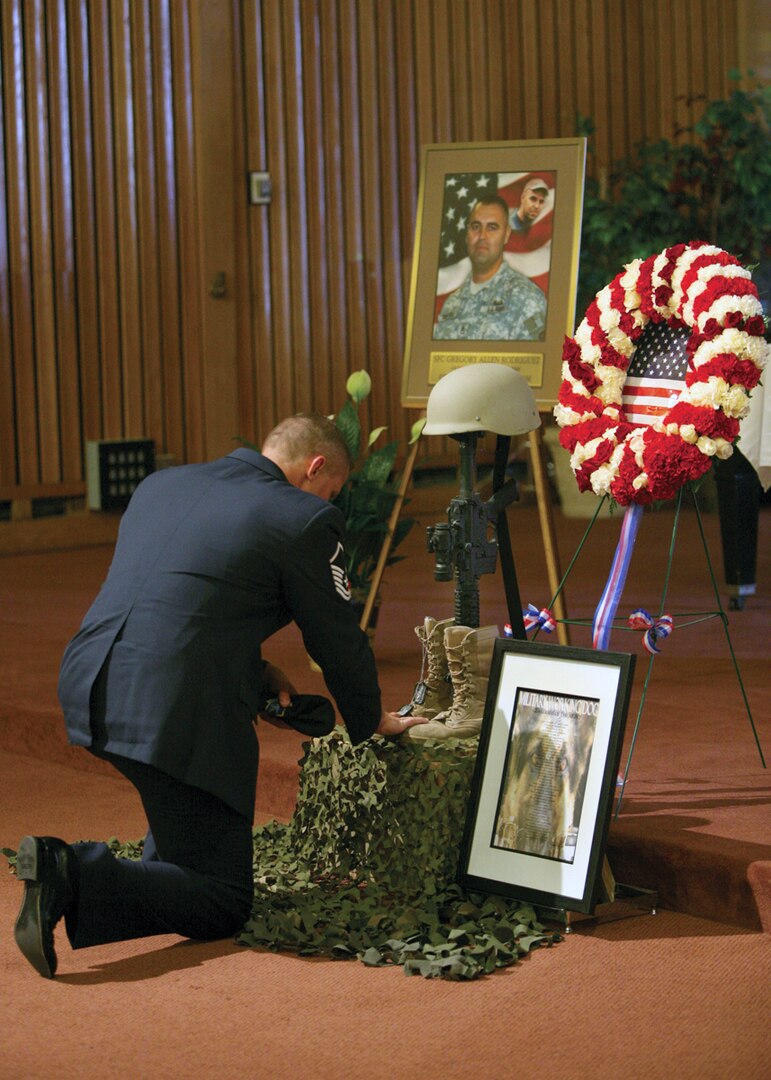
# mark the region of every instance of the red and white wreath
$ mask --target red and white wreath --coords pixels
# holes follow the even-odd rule
[[[713,457],[729,458],[742,419],[748,411],[750,391],[756,386],[771,349],[765,342],[762,308],[750,274],[737,259],[716,246],[697,241],[673,246],[654,256],[630,263],[590,304],[574,338],[566,338],[563,350],[563,381],[553,413],[560,427],[560,444],[571,453],[570,463],[581,490],[609,496],[621,505],[672,499],[681,487],[708,471]],[[666,411],[648,426],[630,422],[622,402],[626,374],[640,335],[650,321],[689,329],[685,383]]]

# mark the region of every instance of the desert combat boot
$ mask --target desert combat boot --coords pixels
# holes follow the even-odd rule
[[[460,738],[470,738],[480,734],[495,640],[499,635],[497,625],[474,629],[463,626],[450,625],[444,631],[444,646],[452,683],[453,698],[451,707],[435,716],[429,723],[411,728],[404,734],[412,740]]]
[[[441,712],[448,710],[452,704],[452,687],[444,644],[444,629],[454,624],[451,618],[438,621],[427,615],[422,626],[415,627],[415,632],[422,646],[422,660],[420,681],[416,685],[410,705],[401,710],[403,715],[424,717],[431,719]]]

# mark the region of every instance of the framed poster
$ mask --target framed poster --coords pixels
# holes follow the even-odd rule
[[[431,145],[424,147],[402,382],[402,406],[424,407],[432,386],[451,369],[478,362],[509,364],[526,377],[542,411],[554,405],[561,382],[562,345],[565,334],[573,334],[585,166],[586,142],[584,138],[519,142]]]
[[[590,913],[596,904],[618,769],[635,660],[633,655],[499,638],[495,646],[475,773],[461,851],[459,879],[466,888],[516,897],[538,905]]]

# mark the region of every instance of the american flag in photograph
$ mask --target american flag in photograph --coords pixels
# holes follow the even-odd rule
[[[498,182],[497,173],[454,173],[445,177],[439,268],[446,268],[456,264],[466,257],[466,222],[470,213],[480,198],[497,194]]]
[[[650,322],[642,333],[633,356],[622,391],[622,403],[629,422],[637,426],[651,425],[673,407],[684,387],[687,368],[687,356],[686,347],[690,332],[687,328],[673,328],[664,323]]]
[[[517,208],[526,182],[533,178],[542,178],[550,192],[541,215],[526,232],[512,231],[504,256],[511,267],[531,279],[548,295],[556,174],[548,172],[503,173],[487,172],[446,174],[444,181],[444,189],[438,270],[436,314],[440,311],[446,297],[461,285],[468,275],[470,268],[466,247],[466,222],[471,211],[481,197],[499,193],[509,205],[513,214]]]

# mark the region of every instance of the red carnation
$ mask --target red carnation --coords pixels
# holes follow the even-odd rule
[[[708,406],[694,406],[684,402],[679,402],[669,412],[666,418],[667,422],[674,422],[681,426],[689,424],[693,425],[699,435],[705,435],[714,439],[723,438],[732,443],[737,436],[740,427],[738,419],[728,417],[722,411],[714,409]]]
[[[661,285],[656,288],[654,295],[655,303],[660,307],[666,307],[673,294],[673,291],[671,287],[667,285]]]
[[[568,428],[562,428],[559,432],[559,445],[562,446],[571,454],[581,440],[581,432],[578,430],[581,424],[573,424]]]
[[[751,281],[745,278],[733,278],[715,277],[709,281],[706,288],[695,300],[693,306],[694,320],[703,312],[709,309],[715,301],[723,296],[729,295],[733,298],[739,296],[748,296],[757,297],[757,289]]]
[[[597,416],[601,415],[604,408],[604,404],[599,398],[592,396],[586,396],[578,394],[574,391],[570,382],[566,380],[564,380],[558,393],[558,399],[561,404],[579,413],[592,412]]]
[[[650,294],[654,257],[650,257],[641,264],[637,286],[637,291],[641,298],[640,310],[648,317],[650,318],[653,312]]]
[[[765,336],[765,325],[763,317],[758,314],[747,319],[745,327],[747,333],[754,336]]]
[[[731,385],[739,384],[749,389],[755,388],[762,374],[752,360],[739,360],[733,353],[723,353],[711,358],[686,374],[685,384],[689,386],[699,382],[704,382],[713,375],[722,378]]]
[[[644,466],[649,479],[649,486],[652,496],[656,499],[671,499],[684,484],[699,477],[711,467],[711,459],[705,455],[694,445],[686,443],[678,436],[672,436],[655,433],[655,437],[650,440],[644,451]]]
[[[609,342],[601,346],[601,360],[604,365],[618,368],[622,370],[626,370],[629,360],[614,348]]]
[[[582,493],[591,490],[591,477],[593,468],[587,461],[574,472],[579,489]]]
[[[582,442],[587,444],[594,439],[603,436],[605,432],[611,428],[616,426],[616,421],[608,416],[601,416],[585,422],[581,425],[582,431]]]
[[[585,313],[585,318],[588,324],[593,327],[598,327],[600,320],[600,309],[596,298],[591,301]]]
[[[618,475],[611,484],[610,491],[614,499],[621,505],[627,505],[632,502],[645,503],[652,501],[645,488],[638,491],[633,487],[633,482],[641,473],[636,461],[634,453],[626,446],[618,471]]]
[[[571,374],[576,380],[581,382],[590,394],[601,384],[601,380],[599,379],[590,365],[572,357],[568,361],[568,368]]]
[[[566,336],[564,340],[562,354],[563,360],[569,363],[571,359],[580,360],[581,356],[581,349],[577,342],[572,338]]]

